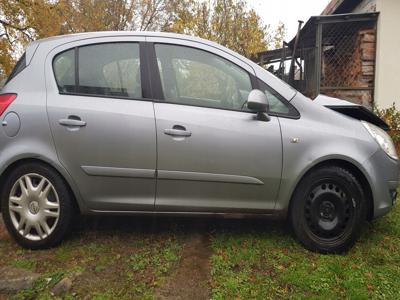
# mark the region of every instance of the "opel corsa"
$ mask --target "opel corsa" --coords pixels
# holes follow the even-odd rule
[[[68,35],[39,40],[30,44],[14,69],[0,95],[0,174],[1,210],[7,230],[22,247],[40,249],[54,246],[62,240],[71,228],[73,217],[79,214],[122,215],[138,214],[276,216],[288,219],[298,240],[308,249],[326,253],[346,251],[354,244],[366,222],[389,212],[395,202],[399,176],[398,159],[393,142],[385,131],[386,124],[364,108],[342,101],[320,96],[313,102],[253,62],[213,42],[182,35],[144,32],[99,32]]]

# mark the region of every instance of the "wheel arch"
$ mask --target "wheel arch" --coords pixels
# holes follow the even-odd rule
[[[360,183],[362,187],[366,197],[367,201],[367,220],[372,220],[374,213],[374,206],[373,195],[371,187],[369,182],[366,176],[362,170],[357,166],[353,163],[347,160],[343,159],[330,159],[319,162],[308,169],[301,177],[297,182],[292,192],[288,208],[288,216],[291,209],[291,206],[293,202],[293,198],[300,184],[305,177],[312,172],[317,169],[328,166],[336,166],[341,167],[347,170],[353,174]]]
[[[72,197],[73,201],[74,208],[77,212],[81,213],[84,209],[79,197],[72,187],[72,183],[70,178],[65,174],[66,170],[62,170],[57,166],[43,159],[35,157],[36,158],[30,157],[24,157],[26,158],[21,158],[10,163],[6,166],[0,176],[0,194],[2,194],[4,186],[5,180],[4,180],[13,169],[20,165],[28,163],[37,163],[48,166],[52,169],[62,178],[66,185]],[[1,205],[0,207],[0,214],[1,212]]]

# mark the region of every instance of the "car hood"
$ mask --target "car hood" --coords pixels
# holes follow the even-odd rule
[[[364,106],[360,105],[344,100],[323,95],[319,95],[319,96],[315,98],[314,102],[328,108],[345,115],[359,120],[363,120],[373,124],[381,128],[386,131],[390,129],[387,123],[385,122],[375,114]]]

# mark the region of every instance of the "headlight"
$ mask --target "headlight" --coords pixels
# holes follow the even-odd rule
[[[388,155],[392,158],[397,160],[398,158],[395,146],[391,138],[385,131],[378,127],[372,124],[365,121],[361,121],[364,126],[380,146],[386,153]]]

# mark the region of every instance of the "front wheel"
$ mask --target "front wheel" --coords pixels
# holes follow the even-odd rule
[[[64,181],[59,174],[49,167],[43,164],[37,163],[27,163],[29,164],[20,165],[11,171],[9,175],[6,179],[2,194],[2,208],[3,216],[6,227],[11,235],[22,247],[32,249],[41,249],[51,247],[59,243],[69,230],[72,218],[73,210],[71,195]]]
[[[299,241],[309,250],[325,253],[340,253],[346,251],[352,247],[361,234],[361,230],[366,219],[366,205],[363,190],[354,175],[342,168],[335,166],[326,166],[313,171],[306,176],[300,183],[296,190],[292,199],[292,204],[290,208],[290,219],[293,230]]]

